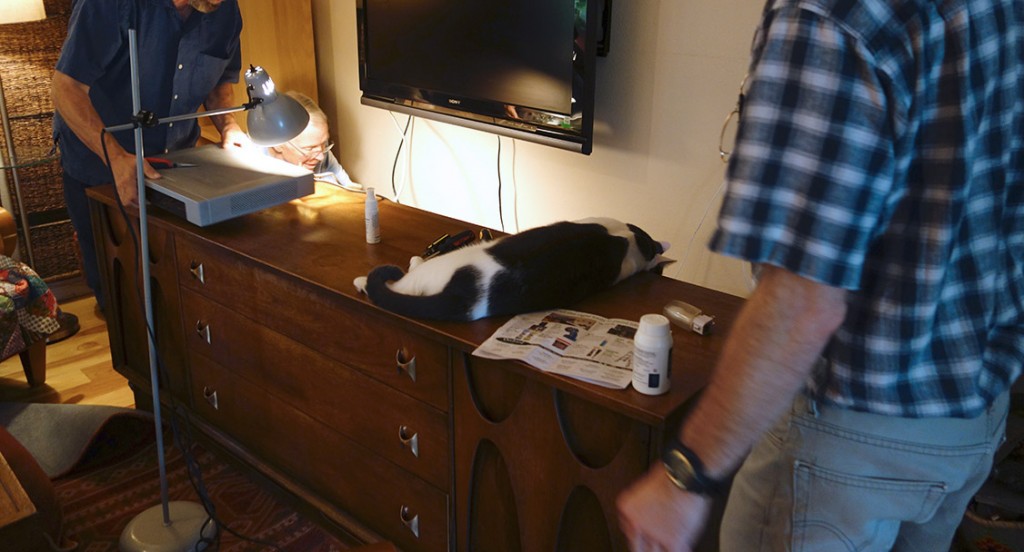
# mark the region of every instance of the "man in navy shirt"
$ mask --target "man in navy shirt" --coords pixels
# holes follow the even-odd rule
[[[236,0],[75,0],[67,36],[53,76],[52,93],[57,113],[54,120],[54,135],[61,149],[66,204],[81,248],[86,280],[103,307],[96,256],[85,189],[113,181],[123,204],[138,203],[133,132],[102,133],[104,127],[127,123],[133,117],[128,39],[128,29],[136,29],[139,58],[141,108],[161,117],[194,113],[202,105],[208,110],[236,105],[231,85],[239,79],[241,17]],[[194,146],[201,132],[195,120],[161,125],[143,130],[145,152],[153,155]],[[223,147],[243,146],[249,140],[231,115],[211,117],[221,134]],[[159,173],[146,163],[144,169],[146,178],[160,178]],[[104,160],[104,143],[109,164]]]

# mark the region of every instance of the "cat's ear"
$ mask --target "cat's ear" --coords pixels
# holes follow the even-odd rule
[[[628,229],[633,233],[636,244],[645,259],[652,259],[659,253],[665,252],[657,250],[661,247],[660,242],[655,241],[646,231],[632,224],[627,224]]]
[[[657,255],[654,260],[652,267],[650,271],[660,275],[662,275],[664,270],[667,266],[676,262],[676,260],[665,257],[661,255]]]
[[[666,241],[657,241],[658,245],[659,243],[660,249],[659,253],[663,253],[667,252],[670,247],[670,243]]]

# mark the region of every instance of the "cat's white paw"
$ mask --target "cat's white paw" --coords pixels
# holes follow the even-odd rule
[[[354,279],[353,283],[359,293],[366,293],[367,277],[361,276]]]
[[[424,262],[423,258],[419,256],[414,256],[410,258],[409,266],[409,270],[412,270]]]

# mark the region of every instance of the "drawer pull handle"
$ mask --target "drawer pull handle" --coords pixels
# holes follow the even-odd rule
[[[203,396],[215,410],[219,410],[219,404],[218,400],[217,391],[213,390],[205,385],[203,391]]]
[[[402,506],[400,512],[400,517],[403,524],[418,538],[420,537],[419,526],[419,518],[418,514],[412,514],[411,510],[406,506]]]
[[[418,433],[413,433],[409,436],[410,431],[408,426],[402,425],[399,429],[399,437],[401,444],[405,447],[409,448],[413,455],[418,458],[419,456],[418,437]]]
[[[205,324],[200,320],[198,320],[195,327],[197,334],[205,340],[209,344],[211,344],[211,332],[209,324]]]
[[[205,284],[204,270],[202,262],[192,261],[190,263],[190,268],[189,268],[191,275],[201,283]]]
[[[406,373],[410,379],[414,382],[416,381],[416,359],[414,355],[412,355],[403,347],[396,352],[396,363],[399,373]]]

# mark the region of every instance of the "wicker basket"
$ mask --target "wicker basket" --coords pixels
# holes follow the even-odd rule
[[[6,107],[9,115],[14,148],[20,162],[43,159],[52,147],[53,106],[50,91],[52,76],[66,34],[72,0],[45,0],[46,20],[0,26],[0,70]],[[81,260],[73,230],[66,213],[61,167],[57,159],[50,160],[18,169],[21,198],[20,203],[13,188],[11,194],[16,212],[24,213],[29,225],[28,232],[31,239],[33,267],[47,282],[80,275]],[[25,231],[18,216],[20,240],[24,240]],[[9,169],[6,174],[8,183],[14,182]],[[28,255],[22,255],[21,260],[28,262]]]

